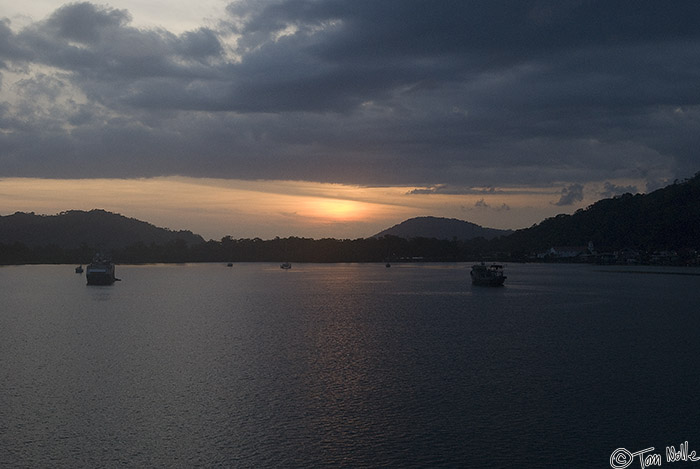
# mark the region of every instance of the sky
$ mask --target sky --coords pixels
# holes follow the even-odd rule
[[[600,199],[626,193],[648,192],[700,171],[700,1],[599,0],[269,0],[115,0],[108,3],[0,0],[0,216],[22,211],[53,215],[65,210],[102,208],[175,230],[189,229],[209,239],[288,236],[351,238],[370,236],[409,217],[430,215],[457,218],[493,228],[525,228],[560,213],[571,213]]]

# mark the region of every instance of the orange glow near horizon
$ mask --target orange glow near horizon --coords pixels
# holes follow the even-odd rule
[[[65,180],[18,178],[0,179],[0,214],[5,215],[20,211],[51,215],[64,211],[102,209],[175,230],[191,230],[209,239],[219,239],[224,236],[245,237],[302,236],[317,237],[366,237],[384,229],[387,223],[397,223],[412,215],[410,210],[392,202],[392,195],[405,193],[405,189],[384,188],[380,191],[353,186],[295,181],[249,181],[171,177],[143,179],[101,179]]]
[[[0,179],[0,215],[8,215],[18,211],[49,215],[64,211],[102,209],[175,230],[190,230],[208,239],[218,239],[228,235],[237,238],[251,237],[269,238],[287,236],[353,238],[368,237],[412,217],[425,216],[456,218],[492,228],[513,229],[527,227],[559,213],[572,212],[595,201],[591,199],[582,200],[578,206],[560,207],[553,204],[559,199],[561,187],[529,188],[473,189],[464,193],[414,193],[415,187],[395,186],[373,187],[294,181],[204,179],[180,177],[161,177],[141,179],[98,179],[72,180],[17,178]],[[588,194],[596,194],[596,183],[590,183]]]
[[[314,218],[346,222],[351,221],[358,221],[366,218],[369,214],[369,204],[352,200],[330,199],[317,199],[308,201],[309,213]]]

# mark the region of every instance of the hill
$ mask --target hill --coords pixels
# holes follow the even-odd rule
[[[54,245],[64,249],[75,249],[81,247],[103,250],[113,250],[140,243],[147,245],[154,244],[166,244],[179,240],[189,245],[204,243],[204,238],[189,231],[175,231],[157,227],[146,222],[102,210],[81,211],[75,210],[53,215],[38,215],[20,212],[6,216],[0,216],[0,244],[11,245],[18,242],[30,247]]]
[[[581,209],[571,215],[561,214],[526,229],[519,230],[502,240],[501,249],[512,251],[539,250],[557,246],[585,245],[591,240],[598,250],[638,249],[643,251],[695,249],[700,248],[700,171],[692,178],[668,186],[647,194],[627,194],[598,201],[585,209]]]
[[[627,194],[599,201],[570,215],[561,214],[528,228],[512,232],[486,228],[461,220],[430,217],[409,219],[370,238],[349,240],[291,238],[269,240],[224,238],[220,241],[206,241],[189,231],[173,231],[102,210],[72,211],[50,216],[21,213],[0,217],[0,264],[88,262],[96,250],[111,252],[116,263],[171,262],[279,262],[379,262],[386,258],[388,251],[394,259],[416,259],[440,261],[468,261],[476,259],[530,260],[554,247],[585,247],[592,241],[597,254],[581,256],[577,261],[602,261],[612,257],[626,261],[653,262],[658,250],[662,261],[700,266],[700,172],[693,177],[647,194]],[[559,249],[562,258],[570,259],[571,249]]]
[[[390,235],[400,237],[405,239],[420,238],[450,239],[467,240],[481,237],[487,239],[491,239],[513,233],[509,230],[502,230],[482,227],[476,224],[461,220],[435,217],[417,217],[412,218],[374,235],[374,237],[382,237],[386,235]]]

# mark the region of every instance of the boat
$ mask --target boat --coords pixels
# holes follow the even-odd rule
[[[81,264],[75,268],[75,273],[81,274],[85,271],[84,270]]]
[[[484,286],[502,286],[507,277],[504,274],[502,265],[494,264],[488,266],[483,263],[473,265],[470,274],[473,285]]]
[[[115,276],[115,265],[107,258],[97,254],[89,265],[87,265],[86,271],[87,285],[111,285],[117,280]]]
[[[289,262],[285,262],[280,265],[281,270],[282,269],[283,269],[287,270],[292,268],[291,264]]]

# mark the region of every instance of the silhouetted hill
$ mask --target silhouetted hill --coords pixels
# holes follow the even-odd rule
[[[591,240],[598,253],[607,252],[600,260],[608,259],[611,251],[621,250],[626,257],[628,251],[637,250],[639,255],[630,257],[641,262],[655,262],[653,251],[678,251],[660,257],[662,262],[673,262],[685,265],[700,265],[700,172],[694,177],[647,194],[628,194],[599,201],[571,215],[558,215],[526,229],[513,232],[486,228],[460,220],[429,217],[411,219],[369,238],[350,240],[290,238],[269,240],[224,238],[220,241],[204,241],[202,237],[187,231],[176,232],[102,210],[72,211],[50,216],[21,213],[0,217],[0,264],[47,263],[88,263],[95,250],[110,251],[116,263],[173,262],[252,262],[256,261],[325,262],[380,262],[389,255],[396,260],[467,261],[478,259],[532,259],[532,253],[562,246],[586,246]],[[578,261],[593,261],[596,255]]]
[[[456,219],[441,218],[433,217],[415,217],[407,220],[373,236],[376,237],[382,237],[386,235],[390,235],[400,237],[405,239],[420,238],[450,239],[467,240],[482,237],[486,239],[490,239],[510,234],[513,231],[489,228],[485,228],[473,223]]]
[[[571,215],[562,214],[545,220],[530,228],[519,230],[502,240],[501,249],[513,251],[540,250],[563,245],[585,245],[591,240],[597,249],[613,250],[628,248],[647,250],[675,250],[700,248],[700,172],[693,177],[647,194],[627,194],[598,201],[585,209],[581,209]]]
[[[0,244],[10,245],[16,243],[21,243],[27,246],[41,246],[54,245],[64,249],[74,249],[82,246],[102,250],[118,249],[138,243],[149,244],[165,244],[179,240],[189,245],[202,243],[205,239],[189,231],[175,231],[157,227],[146,222],[102,210],[80,211],[75,210],[53,215],[40,215],[18,212],[12,215],[0,216]]]

